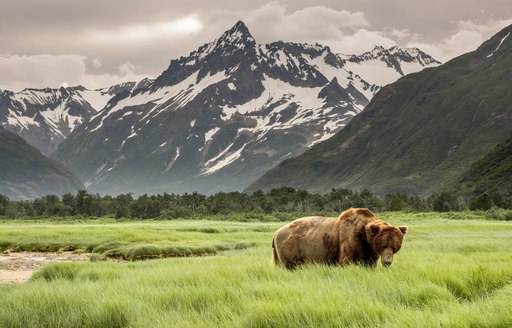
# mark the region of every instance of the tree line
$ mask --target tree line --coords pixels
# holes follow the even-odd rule
[[[321,212],[340,213],[351,207],[367,207],[376,212],[393,211],[425,212],[432,211],[439,212],[468,210],[486,210],[497,207],[512,210],[512,200],[503,195],[494,193],[465,198],[449,193],[435,193],[428,197],[410,196],[398,193],[379,197],[368,190],[354,191],[337,187],[324,194],[317,194],[291,188],[283,187],[265,193],[260,190],[250,194],[238,192],[221,192],[208,196],[197,193],[145,195],[135,197],[130,193],[115,196],[94,194],[84,190],[79,191],[75,194],[67,193],[62,196],[50,195],[32,200],[20,201],[9,200],[6,196],[0,194],[0,216],[8,218],[58,216],[56,217],[77,216],[92,217],[113,216],[117,219],[150,219],[159,218],[163,219],[186,218],[215,215],[227,215],[239,213],[267,214],[280,213],[308,213]]]

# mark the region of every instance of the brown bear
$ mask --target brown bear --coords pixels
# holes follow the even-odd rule
[[[304,262],[310,262],[343,265],[354,263],[375,267],[380,256],[383,265],[388,266],[392,263],[394,254],[400,250],[408,226],[395,227],[379,219],[369,210],[365,208],[352,208],[342,213],[338,218],[319,217],[319,216],[299,218],[277,230],[273,238],[273,255],[272,259],[274,263],[290,269]]]

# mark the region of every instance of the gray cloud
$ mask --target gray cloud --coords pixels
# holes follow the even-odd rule
[[[201,0],[190,0],[183,2],[153,0],[141,1],[111,0],[68,1],[64,0],[8,0],[0,2],[0,88],[16,90],[25,87],[36,87],[83,84],[89,87],[97,87],[158,74],[166,68],[171,59],[187,54],[202,44],[213,40],[240,19],[244,20],[259,44],[280,40],[302,42],[319,42],[343,53],[361,53],[377,44],[388,46],[397,43],[406,46],[418,46],[443,61],[473,49],[504,26],[512,23],[512,5],[509,0],[437,0],[427,1],[405,0],[321,0],[317,1],[305,0],[255,1],[245,2],[230,0],[207,1]]]

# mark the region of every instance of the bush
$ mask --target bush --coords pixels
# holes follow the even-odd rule
[[[492,209],[484,213],[484,215],[488,218],[494,219],[495,220],[512,221],[512,210],[509,210],[497,208],[492,208]]]
[[[436,212],[440,212],[459,211],[464,210],[465,206],[464,201],[460,198],[456,197],[454,194],[446,192],[441,192],[441,193],[431,195],[428,200],[431,206],[432,210]]]
[[[486,193],[474,198],[472,198],[469,203],[469,209],[472,210],[487,210],[491,209],[494,205],[493,201],[490,195]]]

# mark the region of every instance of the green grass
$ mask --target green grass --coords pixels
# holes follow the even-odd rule
[[[97,222],[91,221],[79,224],[67,224],[23,223],[19,221],[13,224],[3,223],[0,237],[0,251],[34,251],[38,252],[57,251],[90,252],[116,258],[133,260],[160,257],[180,257],[217,254],[218,252],[233,249],[242,249],[254,246],[256,242],[268,239],[268,234],[283,223],[266,224],[262,223],[221,222],[214,222],[201,220],[193,221],[168,221],[112,223],[105,223],[101,220]]]
[[[208,247],[214,245],[252,244],[250,248],[219,251],[214,256],[170,258],[142,261],[115,262],[55,263],[38,270],[29,282],[17,285],[0,283],[0,327],[508,327],[512,326],[512,222],[457,218],[453,220],[438,214],[415,215],[402,213],[385,213],[380,216],[394,224],[407,224],[410,228],[402,248],[391,267],[371,269],[356,266],[338,267],[309,265],[290,272],[270,265],[272,232],[283,223],[257,223],[185,221],[108,224],[40,225],[28,224],[0,224],[0,237],[2,241],[15,232],[20,246],[29,243],[31,238],[38,238],[36,244],[76,244],[85,248],[114,241],[152,248],[164,245]]]

